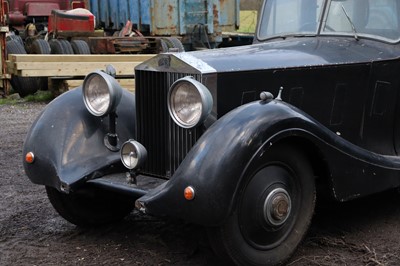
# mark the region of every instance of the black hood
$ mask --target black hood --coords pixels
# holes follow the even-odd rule
[[[395,57],[394,52],[395,45],[388,45],[380,42],[369,40],[357,40],[350,38],[308,37],[310,38],[294,38],[286,40],[272,42],[246,46],[222,49],[217,49],[190,53],[205,62],[219,72],[228,72],[232,71],[270,69],[309,66],[364,63],[387,59]]]
[[[294,38],[266,43],[235,47],[199,51],[182,53],[173,53],[161,54],[145,62],[136,68],[140,70],[146,70],[189,73],[213,73],[245,71],[268,69],[294,68],[346,64],[369,63],[375,61],[391,59],[395,57],[395,50],[399,49],[397,46],[371,40],[355,40],[354,38],[306,37],[301,38]]]

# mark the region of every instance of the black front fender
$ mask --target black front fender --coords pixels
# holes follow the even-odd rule
[[[80,87],[61,95],[50,103],[38,117],[29,130],[23,148],[23,156],[28,152],[34,152],[34,162],[30,164],[23,162],[25,172],[33,183],[54,187],[58,189],[71,189],[97,171],[120,163],[119,152],[112,152],[104,146],[104,138],[108,131],[109,125],[108,117],[96,117],[90,114],[85,107],[82,97],[82,91]],[[130,138],[135,138],[135,102],[133,94],[124,89],[121,101],[117,109],[117,132],[120,144]]]
[[[292,106],[279,101],[261,102],[247,104],[236,109],[221,118],[206,131],[189,153],[170,180],[138,200],[138,205],[150,214],[177,216],[196,223],[207,225],[215,225],[221,223],[229,214],[247,169],[255,157],[269,148],[269,141],[281,133],[287,134],[287,129],[307,128],[314,123]],[[189,186],[193,187],[195,192],[195,200],[189,201],[184,199],[184,189]]]
[[[146,195],[138,199],[137,205],[150,214],[175,216],[197,223],[210,226],[217,225],[223,222],[231,212],[248,174],[256,170],[251,168],[278,142],[293,138],[299,143],[307,143],[316,156],[320,157],[325,169],[324,173],[333,197],[337,200],[342,201],[382,191],[400,186],[400,158],[396,156],[385,156],[368,151],[349,142],[300,110],[286,103],[274,100],[269,102],[254,102],[240,107],[230,112],[213,124],[198,141],[181,164],[170,180]],[[184,199],[184,189],[190,185],[195,191],[195,198],[190,201]]]

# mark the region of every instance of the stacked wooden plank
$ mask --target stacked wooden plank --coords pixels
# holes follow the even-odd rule
[[[133,79],[117,79],[117,80],[121,86],[122,87],[127,89],[130,91],[134,91],[135,84],[135,80]],[[83,84],[83,80],[79,79],[75,80],[66,80],[67,85],[69,89],[75,88],[82,85]]]
[[[40,55],[12,54],[8,56],[7,67],[7,72],[10,74],[25,77],[48,77],[49,79],[68,80],[77,80],[82,79],[89,73],[95,70],[105,70],[107,64],[111,64],[116,70],[116,77],[120,82],[122,86],[128,86],[130,90],[134,84],[134,67],[146,60],[156,55],[153,54],[116,55]],[[69,81],[73,87],[83,81]]]
[[[146,60],[154,56],[153,54],[143,55],[138,54],[132,55],[22,55],[24,54],[18,55],[10,54],[7,63],[8,73],[15,75],[26,77],[68,77],[66,76],[77,77],[84,76],[90,72],[97,69],[105,69],[106,65],[111,64],[117,71],[117,76],[133,76],[134,72],[134,67]]]

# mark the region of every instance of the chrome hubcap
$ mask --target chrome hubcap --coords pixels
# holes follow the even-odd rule
[[[275,226],[279,226],[285,223],[290,214],[291,208],[291,199],[288,192],[282,188],[276,188],[270,192],[266,198],[264,205],[264,218],[269,225]]]

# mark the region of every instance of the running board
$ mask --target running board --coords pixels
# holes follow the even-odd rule
[[[125,194],[131,196],[135,198],[139,198],[147,193],[151,190],[157,187],[167,181],[167,180],[145,176],[140,175],[136,177],[135,183],[129,182],[128,183],[128,179],[125,173],[119,173],[117,174],[112,174],[99,178],[88,181],[87,184],[103,189]]]

